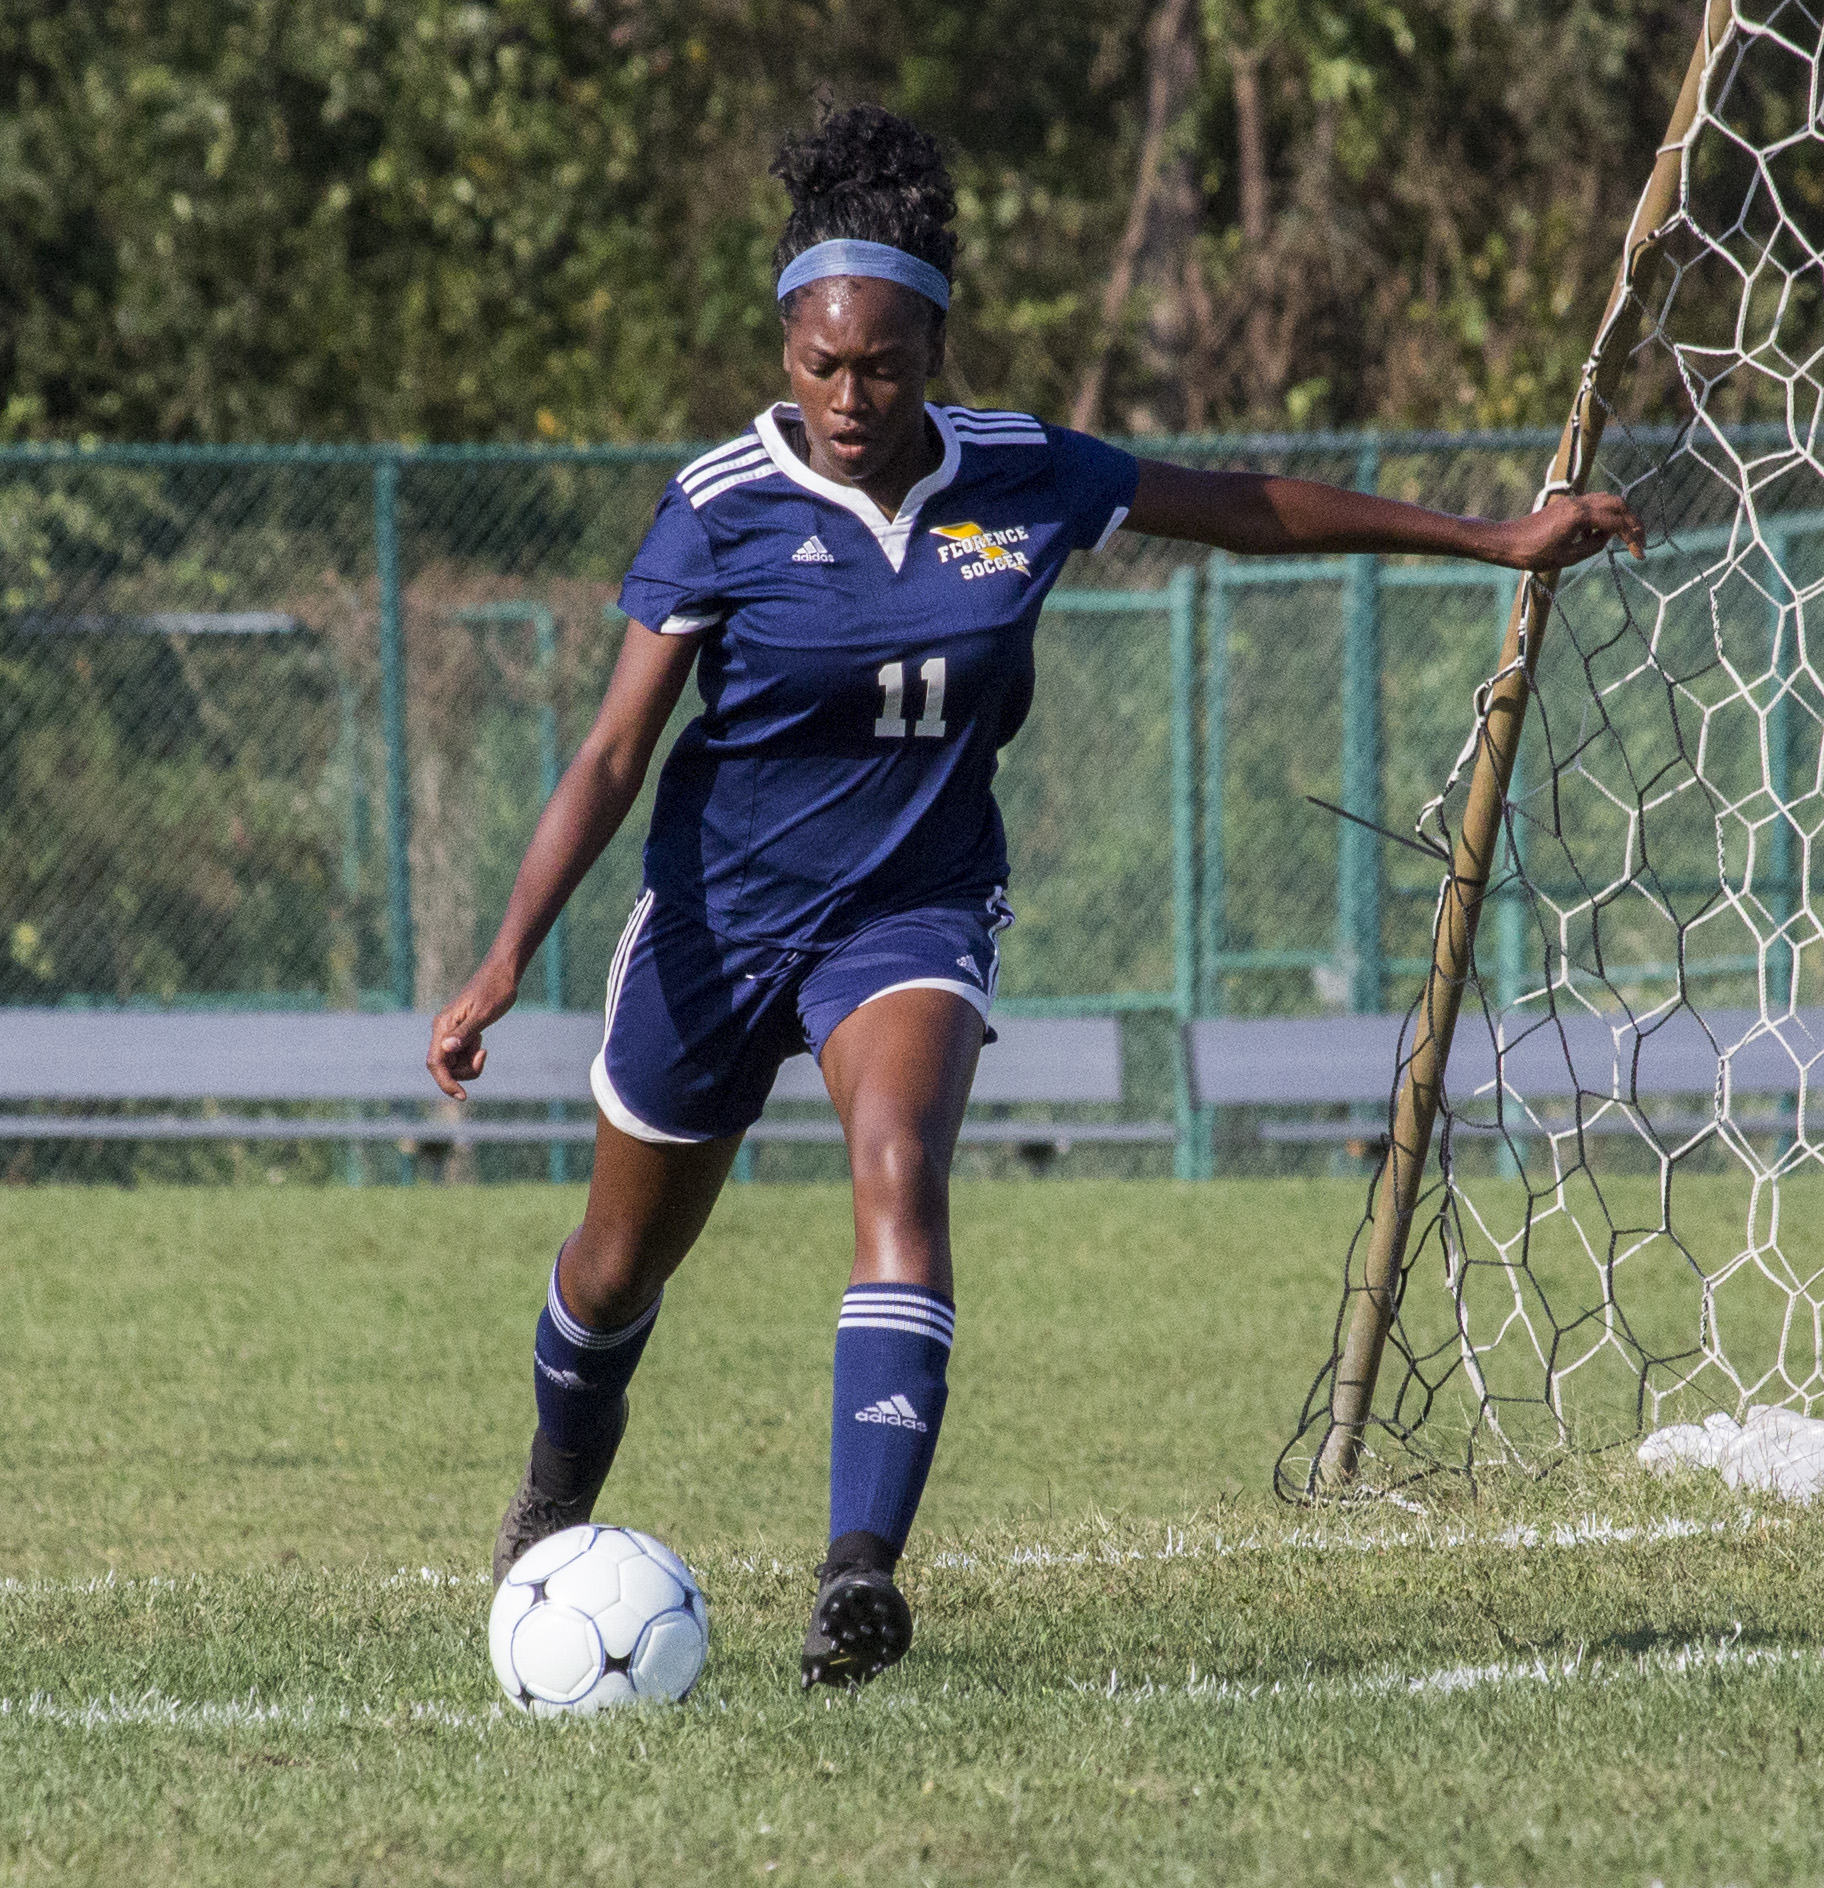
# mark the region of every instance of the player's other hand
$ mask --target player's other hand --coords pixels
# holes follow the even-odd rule
[[[440,1011],[434,1020],[426,1065],[441,1091],[455,1099],[468,1099],[463,1083],[481,1076],[488,1053],[481,1040],[483,1030],[513,1007],[517,994],[516,982],[508,971],[491,960],[484,962],[457,997]]]
[[[1556,497],[1539,511],[1503,526],[1502,562],[1514,568],[1539,572],[1556,570],[1584,561],[1601,551],[1613,539],[1618,537],[1637,560],[1645,555],[1645,535],[1642,523],[1622,498],[1612,492]]]

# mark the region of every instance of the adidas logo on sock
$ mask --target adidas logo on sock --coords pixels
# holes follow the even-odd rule
[[[923,1433],[928,1431],[928,1424],[920,1419],[915,1408],[904,1395],[897,1393],[890,1398],[884,1399],[855,1412],[855,1421],[899,1427]]]
[[[833,564],[836,560],[822,543],[820,537],[813,534],[794,552],[791,562]]]

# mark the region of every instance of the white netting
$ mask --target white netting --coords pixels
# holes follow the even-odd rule
[[[1824,842],[1824,658],[1807,634],[1807,609],[1824,585],[1824,116],[1819,15],[1794,4],[1739,7],[1710,63],[1660,266],[1608,333],[1631,352],[1589,482],[1624,492],[1649,527],[1645,564],[1617,552],[1565,576],[1541,647],[1497,871],[1484,910],[1436,1127],[1437,1176],[1414,1221],[1363,1457],[1370,1485],[1425,1467],[1504,1459],[1537,1469],[1568,1447],[1599,1445],[1675,1419],[1772,1403],[1811,1412],[1824,1403],[1824,1134],[1812,1078],[1824,1075],[1824,935],[1814,894],[1813,849]],[[1301,1493],[1332,1413],[1333,1356],[1281,1466],[1281,1489]],[[1454,843],[1481,725],[1449,783],[1420,819],[1428,838]],[[1373,1201],[1350,1256],[1340,1345],[1378,1204]]]

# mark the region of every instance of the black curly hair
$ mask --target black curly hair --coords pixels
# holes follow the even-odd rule
[[[789,135],[782,141],[769,172],[783,183],[793,206],[774,254],[775,281],[793,259],[816,244],[830,239],[858,239],[892,245],[937,267],[950,280],[957,242],[949,224],[956,212],[955,188],[936,141],[906,120],[875,105],[865,104],[838,111],[826,108],[815,131],[804,137]],[[787,320],[800,289],[787,299],[780,312]]]

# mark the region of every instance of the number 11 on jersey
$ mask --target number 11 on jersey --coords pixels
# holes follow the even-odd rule
[[[908,724],[904,714],[904,663],[896,661],[882,665],[877,678],[883,696],[881,713],[876,720],[874,732],[878,738],[901,739],[908,735]],[[925,689],[923,712],[911,732],[915,737],[941,738],[947,729],[943,716],[945,695],[946,658],[940,656],[927,659],[918,672]]]

